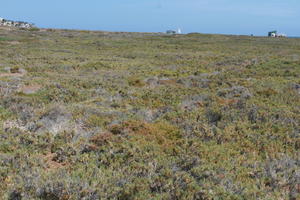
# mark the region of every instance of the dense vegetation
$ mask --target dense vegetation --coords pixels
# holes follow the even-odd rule
[[[64,200],[75,199],[216,199],[300,199],[300,108],[300,39],[274,38],[194,34],[169,36],[157,34],[96,32],[61,30],[39,30],[33,31],[0,29],[0,198],[13,200],[26,199]]]

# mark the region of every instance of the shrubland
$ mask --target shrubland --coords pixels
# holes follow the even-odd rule
[[[194,34],[168,36],[170,35],[147,33],[117,33],[68,30],[42,29],[32,31],[0,29],[0,196],[4,199],[42,199],[53,200],[84,199],[298,199],[300,191],[300,108],[300,39]]]

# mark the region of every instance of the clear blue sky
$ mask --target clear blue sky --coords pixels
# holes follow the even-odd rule
[[[0,16],[8,19],[34,22],[38,27],[51,28],[62,28],[119,31],[159,32],[180,27],[184,33],[193,32],[235,34],[246,34],[265,35],[270,30],[277,30],[290,36],[300,36],[300,0],[197,0],[48,0],[0,0]]]

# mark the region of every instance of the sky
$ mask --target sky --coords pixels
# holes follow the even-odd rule
[[[290,36],[300,36],[300,0],[252,0],[248,1],[242,0],[83,0],[53,0],[49,1],[37,0],[0,0],[0,17],[7,19],[25,21],[31,22],[42,28],[59,28],[112,31],[147,32],[164,32],[167,30],[180,28],[183,33],[195,32],[246,35],[266,35],[268,31],[277,30]]]

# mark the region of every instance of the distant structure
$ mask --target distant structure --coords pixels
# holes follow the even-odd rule
[[[268,32],[268,37],[276,37],[277,33],[277,31],[272,31]]]
[[[5,19],[0,17],[0,26],[12,27],[25,28],[31,28],[35,27],[34,24],[26,22],[18,21],[14,21]]]
[[[180,28],[178,28],[177,31],[173,30],[168,30],[167,29],[166,34],[172,35],[177,34],[182,34],[182,32]]]
[[[167,34],[171,35],[176,34],[176,31],[172,30],[167,30],[166,33]]]
[[[268,33],[268,37],[274,37],[272,38],[281,37],[287,37],[287,35],[282,33],[277,33],[277,31],[271,31],[269,32]]]
[[[287,37],[287,35],[282,33],[281,33],[276,36],[278,37],[285,37],[283,38]]]

